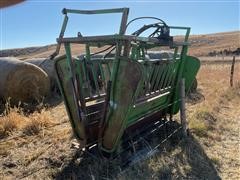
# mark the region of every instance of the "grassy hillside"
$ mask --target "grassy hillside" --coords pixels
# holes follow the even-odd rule
[[[217,51],[217,52],[227,50],[231,50],[233,51],[240,47],[239,40],[240,42],[240,31],[235,31],[233,32],[228,32],[211,34],[199,35],[191,35],[189,40],[191,44],[191,46],[189,49],[189,53],[190,55],[199,56],[207,56],[210,52]],[[0,51],[0,56],[16,56],[20,58],[37,57],[47,57],[51,55],[55,50],[56,49],[56,45],[47,45],[49,46],[37,47],[21,48],[17,49],[5,50]],[[73,51],[73,55],[79,55],[84,49],[84,47],[80,45],[73,45],[72,47]],[[63,48],[61,48],[60,54],[64,54],[65,53]]]
[[[189,48],[189,52],[191,55],[198,56],[206,56],[210,53],[209,52],[217,51],[218,52],[226,50],[231,50],[233,51],[240,47],[240,31],[236,31],[234,32],[229,32],[212,34],[200,35],[191,35],[190,38],[191,47]]]

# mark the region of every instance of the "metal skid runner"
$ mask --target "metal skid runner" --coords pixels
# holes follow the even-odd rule
[[[179,112],[180,107],[182,108],[181,115],[183,121],[185,119],[184,108],[184,95],[189,89],[198,71],[200,64],[199,59],[187,55],[188,44],[188,37],[190,32],[190,28],[169,26],[162,20],[154,17],[142,17],[127,21],[129,11],[128,7],[119,9],[112,9],[89,11],[63,9],[64,21],[59,38],[57,39],[58,45],[56,52],[50,57],[55,60],[55,66],[60,87],[68,114],[75,136],[79,141],[82,148],[89,149],[89,152],[109,157],[115,157],[120,155],[125,152],[123,157],[127,157],[124,164],[129,164],[129,159],[134,159],[132,155],[145,151],[141,147],[148,147],[152,153],[155,149],[149,145],[158,137],[158,143],[165,141],[183,127],[186,131],[185,124],[184,126],[172,121],[172,117]],[[77,37],[64,38],[64,33],[67,26],[68,16],[70,13],[92,15],[92,14],[115,13],[122,13],[122,18],[119,33],[114,35],[94,36],[84,36],[79,32]],[[126,29],[133,23],[138,20],[146,18],[156,20],[156,23],[145,25],[129,35],[126,35]],[[85,45],[85,52],[79,52],[79,56],[73,57],[71,50],[71,44],[80,44]],[[175,40],[171,34],[171,30],[181,30],[185,32],[185,37]],[[60,49],[61,44],[64,44],[66,55],[60,57],[56,57]]]

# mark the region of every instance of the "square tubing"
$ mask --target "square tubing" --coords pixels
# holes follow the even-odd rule
[[[188,126],[187,128],[186,114],[185,99],[185,78],[182,78],[180,81],[180,116],[181,124],[183,128],[183,134],[186,138],[187,134],[187,132]]]

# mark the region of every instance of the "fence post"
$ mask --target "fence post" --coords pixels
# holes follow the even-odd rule
[[[230,85],[232,88],[233,84],[233,80],[234,70],[235,60],[235,56],[233,56],[233,58],[231,68],[230,81]]]
[[[187,136],[187,127],[186,114],[185,99],[185,78],[182,78],[180,82],[180,116],[181,124],[183,128],[183,135],[186,136]]]

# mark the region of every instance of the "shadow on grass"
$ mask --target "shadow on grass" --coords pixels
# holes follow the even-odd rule
[[[183,156],[185,156],[187,162],[190,167],[190,171],[186,174],[187,177],[191,177],[199,179],[221,179],[218,174],[217,170],[214,165],[214,162],[209,158],[200,144],[194,137],[190,134],[188,138],[184,139],[180,144],[181,149],[183,154],[179,156],[181,157],[179,158],[183,158]]]
[[[150,157],[137,163],[130,167],[122,171],[118,162],[113,162],[109,163],[108,161],[96,159],[86,154],[82,156],[79,151],[76,151],[70,162],[65,166],[63,167],[61,171],[54,176],[54,178],[59,179],[165,179],[220,179],[217,171],[212,162],[208,157],[201,146],[195,138],[191,135],[187,136],[189,137],[183,139],[177,138],[170,140],[166,143],[162,144],[157,153]]]
[[[58,105],[63,102],[63,99],[60,93],[56,92],[57,93],[52,93],[51,96],[47,97],[44,102],[46,104],[50,107],[54,107]]]
[[[200,89],[195,90],[197,91],[189,92],[187,95],[186,102],[193,105],[194,104],[195,104],[199,103],[205,100],[205,98],[203,94],[202,95],[202,90]]]

